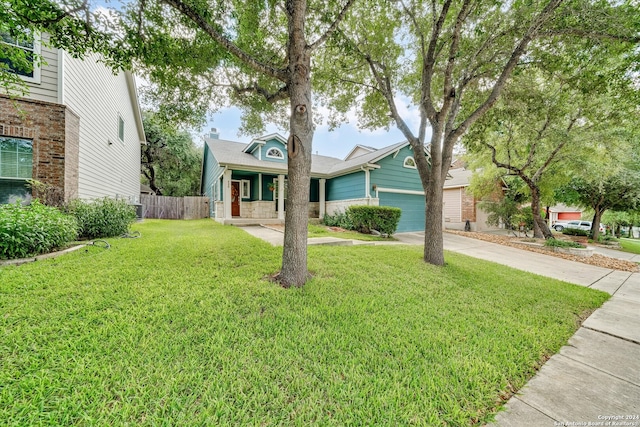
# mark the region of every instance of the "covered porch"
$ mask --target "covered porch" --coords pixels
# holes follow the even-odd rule
[[[287,186],[287,178],[285,174],[279,174],[226,168],[213,184],[211,205],[211,215],[217,221],[224,224],[244,225],[265,224],[280,224],[284,223],[286,208]],[[310,187],[309,218],[321,218],[325,215],[326,203],[326,179],[312,177]]]

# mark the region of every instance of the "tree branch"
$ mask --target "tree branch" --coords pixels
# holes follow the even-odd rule
[[[277,92],[272,93],[260,86],[255,81],[252,86],[246,87],[240,87],[236,85],[231,85],[231,86],[235,93],[239,95],[245,93],[249,92],[258,94],[263,96],[267,102],[272,103],[288,98],[288,86],[286,85],[282,86]]]
[[[225,48],[234,56],[251,68],[258,72],[262,73],[286,83],[288,79],[287,73],[285,71],[263,63],[247,53],[226,37],[219,32],[200,14],[193,8],[181,0],[163,0],[163,1],[188,18],[215,41]]]
[[[453,76],[453,71],[456,60],[462,26],[467,17],[467,14],[472,0],[465,0],[457,16],[449,49],[448,58],[444,73],[443,98],[443,103],[438,120],[440,122],[442,117],[447,117],[450,109],[456,97],[456,92],[452,84]]]
[[[545,31],[539,34],[540,37],[550,36],[569,35],[577,36],[577,37],[589,39],[608,40],[636,43],[640,42],[640,36],[627,36],[615,34],[601,33],[593,31],[588,31],[575,28],[570,28],[566,29],[561,29]]]
[[[436,5],[435,1],[432,2],[434,20],[434,24],[432,29],[431,38],[427,51],[427,55],[423,56],[423,66],[421,82],[422,84],[422,91],[420,104],[424,106],[425,111],[428,117],[435,123],[437,112],[431,97],[431,83],[435,68],[435,60],[437,48],[437,42],[440,36],[445,19],[453,0],[447,0],[443,5],[441,12],[436,21],[435,15]]]
[[[487,111],[491,108],[501,94],[502,90],[521,57],[525,52],[529,44],[535,36],[539,33],[542,26],[546,23],[553,13],[559,6],[563,0],[550,0],[549,2],[536,18],[532,22],[527,31],[513,51],[509,59],[505,65],[498,79],[495,83],[490,94],[486,100],[474,111],[463,122],[452,134],[451,137],[457,140],[465,133],[470,126],[474,123]]]
[[[324,34],[323,34],[314,42],[307,47],[307,51],[311,52],[316,49],[320,46],[332,35],[333,35],[338,28],[339,24],[341,23],[350,7],[354,4],[355,0],[348,0],[334,21]]]

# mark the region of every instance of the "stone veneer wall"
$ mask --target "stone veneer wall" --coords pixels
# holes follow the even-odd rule
[[[241,202],[240,213],[241,218],[260,218],[264,219],[277,218],[277,213],[275,209],[275,201],[254,201],[252,202]]]
[[[255,201],[251,202],[241,202],[240,211],[240,218],[271,219],[275,219],[278,217],[274,201]],[[319,202],[309,202],[309,218],[319,218]],[[215,201],[215,210],[216,218],[222,218],[224,215],[224,205],[222,201]]]
[[[215,219],[216,218],[223,218],[224,216],[224,203],[221,201],[216,201],[214,204]]]
[[[79,130],[79,118],[64,105],[18,98],[16,100],[0,94],[0,136],[4,136],[28,139],[33,140],[33,165],[32,178],[41,182],[64,190],[65,201],[77,195],[78,188]]]
[[[362,205],[379,206],[379,198],[359,198],[357,199],[353,199],[330,201],[326,201],[326,213],[329,215],[335,215],[336,213],[343,212],[350,206],[355,205]]]

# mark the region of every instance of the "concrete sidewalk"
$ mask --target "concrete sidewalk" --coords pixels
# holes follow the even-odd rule
[[[640,273],[630,273],[597,267],[564,259],[451,234],[444,233],[444,249],[501,264],[540,275],[604,291],[612,295],[611,299],[589,317],[558,353],[550,358],[540,370],[505,406],[505,410],[499,413],[493,426],[503,427],[554,426],[629,426],[640,427],[640,335]],[[282,245],[283,233],[260,227],[244,227],[246,231],[275,245]],[[400,233],[393,236],[405,244],[423,245],[424,233]]]
[[[444,249],[505,265],[525,271],[608,292],[613,297],[588,318],[564,347],[546,363],[534,377],[506,404],[505,409],[497,415],[494,425],[499,427],[601,425],[640,426],[640,324],[640,274],[611,270],[452,234],[444,233]],[[407,244],[423,244],[424,233],[402,233],[394,236]],[[609,256],[621,254],[620,259],[631,259],[621,252],[613,253]]]
[[[365,245],[374,246],[372,245],[404,244],[403,242],[393,241],[388,242],[352,240],[334,237],[316,237],[314,238],[308,238],[308,245],[323,245],[346,246],[360,246]],[[240,227],[248,233],[265,241],[266,241],[274,246],[282,246],[284,239],[284,233],[267,227],[259,226],[245,226]]]

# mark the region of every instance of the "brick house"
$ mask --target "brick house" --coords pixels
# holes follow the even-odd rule
[[[464,230],[466,222],[468,219],[472,231],[484,231],[497,228],[486,224],[488,214],[477,206],[479,201],[471,194],[466,190],[469,186],[473,171],[460,167],[460,163],[454,163],[449,171],[449,178],[445,181],[443,195],[443,214],[444,228],[449,229]],[[500,193],[501,189],[497,187],[497,191]]]
[[[32,193],[27,181],[31,179],[42,182],[59,193],[66,200],[77,197],[87,199],[109,196],[137,201],[140,189],[140,145],[145,138],[133,75],[127,71],[114,75],[111,70],[99,62],[99,56],[91,55],[83,60],[73,58],[64,51],[43,46],[40,36],[27,36],[19,42],[3,34],[1,42],[41,54],[43,62],[29,70],[15,70],[28,85],[28,95],[18,96],[0,91],[0,203],[9,203],[19,199],[28,199]]]

